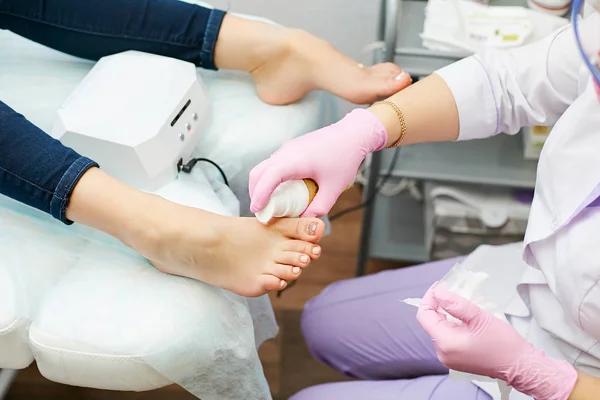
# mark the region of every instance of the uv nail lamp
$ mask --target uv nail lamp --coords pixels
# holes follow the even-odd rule
[[[81,154],[94,160],[108,173],[141,190],[154,191],[174,180],[178,172],[178,165],[186,163],[199,139],[199,135],[210,124],[209,100],[193,64],[166,57],[133,51],[129,51],[101,58],[58,111],[53,128],[52,136]]]

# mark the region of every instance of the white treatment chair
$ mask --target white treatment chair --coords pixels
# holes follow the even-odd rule
[[[107,236],[80,226],[65,227],[48,216],[0,196],[0,369],[0,400],[6,392],[16,370],[26,368],[35,360],[42,375],[53,381],[70,385],[110,390],[147,391],[177,383],[194,393],[206,369],[218,366],[219,358],[205,342],[217,345],[232,332],[241,332],[248,322],[254,325],[253,338],[228,338],[258,346],[265,340],[275,335],[277,330],[268,296],[247,301],[200,283],[159,273],[139,256]],[[219,214],[238,215],[248,207],[248,172],[256,163],[266,158],[286,140],[318,128],[330,121],[325,114],[330,100],[328,95],[316,93],[293,105],[277,107],[264,104],[256,95],[253,83],[248,75],[234,72],[198,70],[209,93],[213,110],[213,123],[205,133],[194,155],[212,160],[223,168],[229,179],[231,188],[222,184],[217,170],[208,164],[194,170],[194,183],[204,188],[203,208]],[[4,31],[0,31],[0,99],[48,133],[51,129],[55,112],[91,68],[93,63],[59,53]],[[248,361],[246,346],[231,350],[238,359]],[[194,371],[198,360],[205,360],[204,371]],[[239,318],[223,319],[221,314],[238,313]],[[249,308],[252,320],[248,320],[240,306]],[[222,377],[215,387],[229,381],[230,377]],[[210,311],[201,307],[208,302],[215,306]],[[252,367],[262,374],[259,364]],[[110,263],[106,262],[106,254],[111,254]]]

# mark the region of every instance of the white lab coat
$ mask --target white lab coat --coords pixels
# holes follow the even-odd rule
[[[536,188],[524,244],[518,248],[525,262],[514,262],[511,245],[504,249],[507,261],[513,259],[510,268],[497,267],[490,278],[508,298],[498,300],[506,305],[504,311],[512,325],[528,340],[551,356],[568,360],[579,370],[600,377],[600,207],[585,208],[600,194],[600,105],[594,90],[592,78],[577,49],[573,32],[569,25],[542,41],[520,48],[507,51],[491,51],[462,60],[437,72],[447,83],[456,100],[460,119],[459,140],[488,137],[503,132],[515,135],[522,126],[539,125],[555,125],[542,151],[538,167]],[[600,17],[595,12],[582,22],[581,30],[584,47],[591,52],[600,50]],[[482,249],[476,257],[481,266],[496,258],[490,253],[499,249]],[[495,399],[499,399],[499,393],[494,385],[481,384]],[[514,390],[510,399],[531,399]]]

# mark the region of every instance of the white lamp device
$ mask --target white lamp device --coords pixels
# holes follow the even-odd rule
[[[52,136],[81,154],[95,160],[103,170],[128,184],[145,191],[154,192],[174,181],[181,165],[188,162],[201,134],[210,123],[209,100],[193,64],[167,57],[132,51],[101,58],[58,111],[53,128]]]

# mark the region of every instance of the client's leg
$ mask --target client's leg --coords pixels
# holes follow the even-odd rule
[[[337,51],[328,43],[304,32],[255,21],[250,21],[227,15],[223,11],[208,9],[181,1],[167,0],[105,0],[101,2],[79,2],[68,0],[2,0],[0,4],[0,29],[6,29],[52,48],[83,58],[94,59],[127,50],[135,50],[164,55],[188,61],[206,69],[224,68],[251,72],[257,84],[259,95],[264,101],[275,104],[286,104],[300,99],[311,90],[325,90],[356,103],[368,103],[379,98],[389,96],[410,84],[408,76],[396,80],[402,70],[390,63],[362,69],[356,63]]]
[[[66,213],[66,219],[84,224],[111,234],[143,255],[164,272],[196,279],[231,291],[244,296],[256,296],[285,287],[286,282],[295,280],[311,260],[319,257],[321,248],[315,244],[323,237],[324,222],[316,218],[282,219],[266,227],[253,218],[225,217],[202,210],[173,203],[160,197],[142,192],[123,184],[96,168],[91,168],[80,178],[70,175],[60,183],[73,188]]]
[[[367,399],[388,400],[492,400],[492,397],[470,382],[466,381],[454,381],[448,378],[448,374],[441,376],[430,376],[405,380],[375,381],[361,381],[326,384],[315,386],[304,390],[291,397],[290,400],[363,400]]]
[[[430,286],[442,277],[458,260],[453,259],[390,271],[334,283],[306,305],[302,320],[302,328],[309,349],[317,359],[346,375],[362,379],[396,379],[448,373],[447,369],[438,360],[430,339],[416,321],[416,308],[401,302],[405,298],[422,297]]]
[[[319,258],[320,249],[316,244],[324,233],[324,222],[317,219],[286,219],[265,227],[253,218],[224,217],[201,210],[183,206],[132,188],[103,173],[92,160],[83,157],[43,132],[5,104],[0,101],[0,193],[50,214],[64,223],[78,222],[110,234],[142,254],[165,272],[197,279],[246,296],[254,296],[285,287],[286,282],[296,279],[312,259]]]

